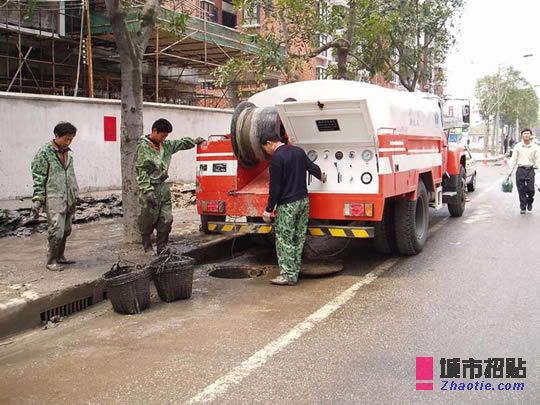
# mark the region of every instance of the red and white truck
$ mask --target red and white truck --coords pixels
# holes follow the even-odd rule
[[[442,126],[441,100],[431,94],[402,92],[360,82],[325,80],[293,83],[270,89],[255,95],[235,109],[230,134],[210,137],[207,143],[197,146],[197,206],[205,232],[272,233],[272,225],[265,225],[261,219],[268,197],[269,166],[257,138],[262,131],[276,131],[290,142],[302,148],[328,177],[324,183],[307,178],[310,201],[310,222],[308,233],[313,236],[329,236],[343,238],[374,238],[375,246],[380,252],[413,255],[421,252],[427,237],[429,222],[429,206],[439,210],[446,204],[451,216],[458,217],[464,213],[466,197],[466,159],[463,147],[449,142]]]

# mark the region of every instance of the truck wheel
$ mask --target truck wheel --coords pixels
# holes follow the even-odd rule
[[[200,215],[201,223],[200,227],[200,231],[206,234],[210,234],[215,233],[208,230],[208,222],[211,221],[216,221],[221,222],[225,221],[226,217],[224,216],[204,215]]]
[[[476,189],[476,172],[472,177],[470,182],[468,183],[467,184],[467,191],[470,192],[474,192]]]
[[[460,217],[463,215],[465,208],[467,187],[466,178],[465,168],[461,165],[459,176],[456,176],[455,183],[452,191],[456,191],[457,193],[455,200],[451,203],[448,203],[448,208],[449,212],[452,217]]]
[[[397,200],[395,206],[395,233],[398,253],[405,255],[416,255],[422,250],[427,238],[429,223],[429,217],[428,198],[427,191],[423,182],[419,181],[417,193],[417,198],[415,201],[405,200]]]
[[[382,221],[374,223],[374,242],[376,251],[385,254],[391,254],[397,251],[395,232],[394,201],[386,201]]]

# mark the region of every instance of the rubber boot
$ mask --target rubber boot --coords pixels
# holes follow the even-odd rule
[[[71,260],[67,260],[65,257],[64,253],[67,240],[67,237],[64,237],[60,242],[59,240],[58,251],[58,256],[56,262],[62,264],[75,264],[76,262],[77,261]]]
[[[157,254],[159,255],[166,247],[168,243],[169,232],[157,232],[156,242],[157,246]]]
[[[151,238],[151,234],[142,234],[142,240],[143,246],[145,253],[153,253],[153,248]]]
[[[57,263],[57,261],[59,245],[58,241],[54,240],[56,241],[49,241],[47,259],[47,264],[46,266],[48,270],[53,271],[60,271],[64,270],[64,267]]]

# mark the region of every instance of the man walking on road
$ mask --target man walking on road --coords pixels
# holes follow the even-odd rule
[[[532,131],[527,128],[521,131],[522,142],[518,143],[515,147],[511,158],[508,175],[510,177],[517,165],[516,178],[516,183],[519,195],[520,205],[520,214],[526,214],[526,210],[531,211],[533,206],[535,190],[535,174],[534,169],[540,167],[540,152],[537,147],[532,141]]]
[[[321,181],[326,182],[326,175],[322,173],[320,168],[309,159],[304,151],[298,147],[282,143],[278,133],[263,134],[260,141],[265,152],[271,157],[269,195],[267,207],[262,217],[266,223],[270,223],[272,213],[276,207],[275,229],[276,233],[276,248],[281,275],[270,282],[277,285],[296,285],[301,267],[301,259],[307,231],[309,208],[309,201],[306,183],[306,171]]]
[[[55,138],[43,146],[34,157],[31,166],[33,182],[33,200],[32,216],[37,219],[40,211],[44,208],[47,215],[48,229],[48,251],[46,268],[52,271],[60,271],[64,269],[63,264],[72,264],[76,262],[65,259],[66,238],[71,234],[73,216],[76,210],[76,203],[78,195],[78,187],[75,175],[70,146],[78,130],[71,124],[67,122],[61,122],[55,126],[54,131]]]
[[[156,241],[158,254],[166,247],[173,220],[171,194],[169,186],[165,181],[168,177],[168,171],[173,154],[181,150],[187,150],[205,141],[200,137],[194,140],[188,137],[176,140],[165,140],[173,129],[171,124],[168,120],[161,118],[154,122],[151,134],[141,136],[138,142],[136,167],[139,198],[141,205],[141,212],[139,218],[139,225],[142,236],[143,245],[145,252],[153,252],[151,238],[154,228],[157,232]]]

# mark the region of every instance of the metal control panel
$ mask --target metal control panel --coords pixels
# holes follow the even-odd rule
[[[379,189],[379,184],[377,172],[377,160],[374,147],[349,144],[338,145],[309,145],[298,145],[305,150],[310,160],[319,166],[322,172],[327,174],[327,180],[325,184],[321,182],[313,176],[308,174],[307,184],[309,192],[338,193],[351,193],[374,194],[378,193]]]

